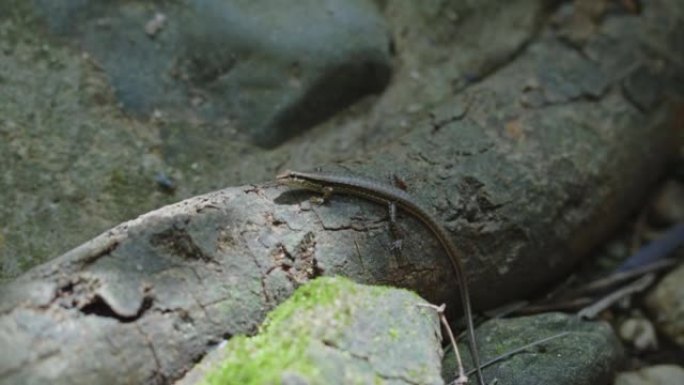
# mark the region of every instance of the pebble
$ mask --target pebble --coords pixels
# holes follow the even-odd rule
[[[650,320],[640,317],[634,317],[626,320],[619,326],[619,334],[623,341],[629,342],[633,347],[639,351],[643,351],[654,350],[658,348],[658,342],[656,333],[653,325]]]
[[[640,370],[620,373],[615,380],[614,385],[679,385],[684,384],[684,368],[676,365],[657,365],[655,366],[647,367]]]
[[[684,348],[684,263],[665,276],[651,292],[646,296],[646,306],[653,315],[658,330],[680,346]],[[680,384],[684,384],[683,380]]]

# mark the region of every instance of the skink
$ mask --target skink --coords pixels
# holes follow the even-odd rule
[[[455,246],[444,228],[406,192],[398,188],[360,177],[313,172],[300,172],[288,170],[278,175],[276,179],[278,183],[323,193],[325,198],[331,194],[341,194],[355,196],[381,204],[395,205],[419,220],[435,235],[448,255],[460,285],[460,293],[463,310],[466,320],[470,351],[476,371],[479,385],[486,385],[480,367],[480,360],[474,332],[471,305],[465,273],[462,262],[462,253]]]

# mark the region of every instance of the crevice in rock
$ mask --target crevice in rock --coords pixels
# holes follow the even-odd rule
[[[118,313],[99,295],[95,295],[89,303],[80,308],[81,313],[100,317],[112,318],[124,323],[130,323],[140,319],[143,314],[152,307],[153,301],[152,297],[148,296],[144,297],[140,308],[136,314],[132,316],[126,316]]]
[[[494,61],[488,65],[484,65],[481,72],[477,75],[476,80],[465,83],[459,87],[454,87],[453,92],[455,94],[459,94],[464,92],[470,88],[478,85],[482,83],[482,81],[495,75],[501,70],[505,70],[508,66],[526,53],[530,45],[537,41],[543,30],[546,24],[546,20],[539,20],[533,30],[525,40],[521,42],[519,46],[508,54],[505,58],[497,61]]]

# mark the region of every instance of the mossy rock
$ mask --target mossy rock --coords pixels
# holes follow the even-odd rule
[[[236,336],[219,349],[220,359],[212,364],[205,364],[206,375],[201,379],[187,377],[183,384],[198,383],[205,385],[257,384],[443,384],[440,374],[441,351],[439,322],[434,311],[424,306],[426,302],[412,292],[394,288],[358,285],[344,278],[319,278],[299,288],[291,298],[269,314],[260,333],[254,337]]]

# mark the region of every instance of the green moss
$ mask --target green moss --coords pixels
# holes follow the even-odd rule
[[[322,277],[312,281],[296,290],[292,296],[268,315],[264,324],[266,328],[278,328],[284,320],[290,319],[295,312],[309,311],[319,307],[325,307],[333,305],[336,300],[340,298],[342,294],[352,294],[356,292],[356,288],[354,283],[348,279],[337,277]]]
[[[297,336],[300,338],[273,338],[269,335],[263,334],[252,338],[242,337],[234,337],[226,347],[229,353],[219,368],[205,377],[205,384],[214,385],[221,385],[280,384],[281,376],[284,369],[297,373],[301,376],[307,378],[317,377],[317,369],[306,358],[306,350],[309,344],[309,339],[304,336]]]
[[[331,330],[323,324],[312,324],[308,312],[335,314],[334,322],[348,322],[352,311],[346,301],[340,299],[344,296],[354,294],[357,290],[355,283],[343,278],[330,278],[324,277],[315,280],[301,287],[286,301],[268,315],[260,334],[253,337],[235,337],[229,341],[225,348],[227,353],[221,364],[207,375],[203,383],[209,385],[280,384],[282,373],[286,370],[308,379],[315,379],[318,375],[318,369],[307,356],[307,350],[312,340],[320,338],[320,330]],[[330,312],[330,306],[340,308]],[[302,322],[309,323],[302,326]]]
[[[364,303],[360,302],[357,294],[362,289],[350,280],[338,277],[323,277],[314,280],[296,290],[292,296],[268,315],[259,334],[253,337],[235,337],[229,341],[225,348],[225,356],[222,362],[205,377],[203,385],[232,385],[281,384],[283,372],[297,376],[309,383],[326,383],[318,365],[309,355],[309,349],[322,341],[338,341],[354,318],[356,310],[363,307]],[[347,384],[368,383],[369,377],[359,373],[352,372],[347,374],[360,376],[346,378]],[[390,289],[385,287],[365,287],[366,297],[381,295]],[[388,335],[375,337],[376,339],[391,338],[395,340],[402,337],[402,333],[396,328],[390,328]],[[382,378],[376,377],[374,383],[385,383]]]

